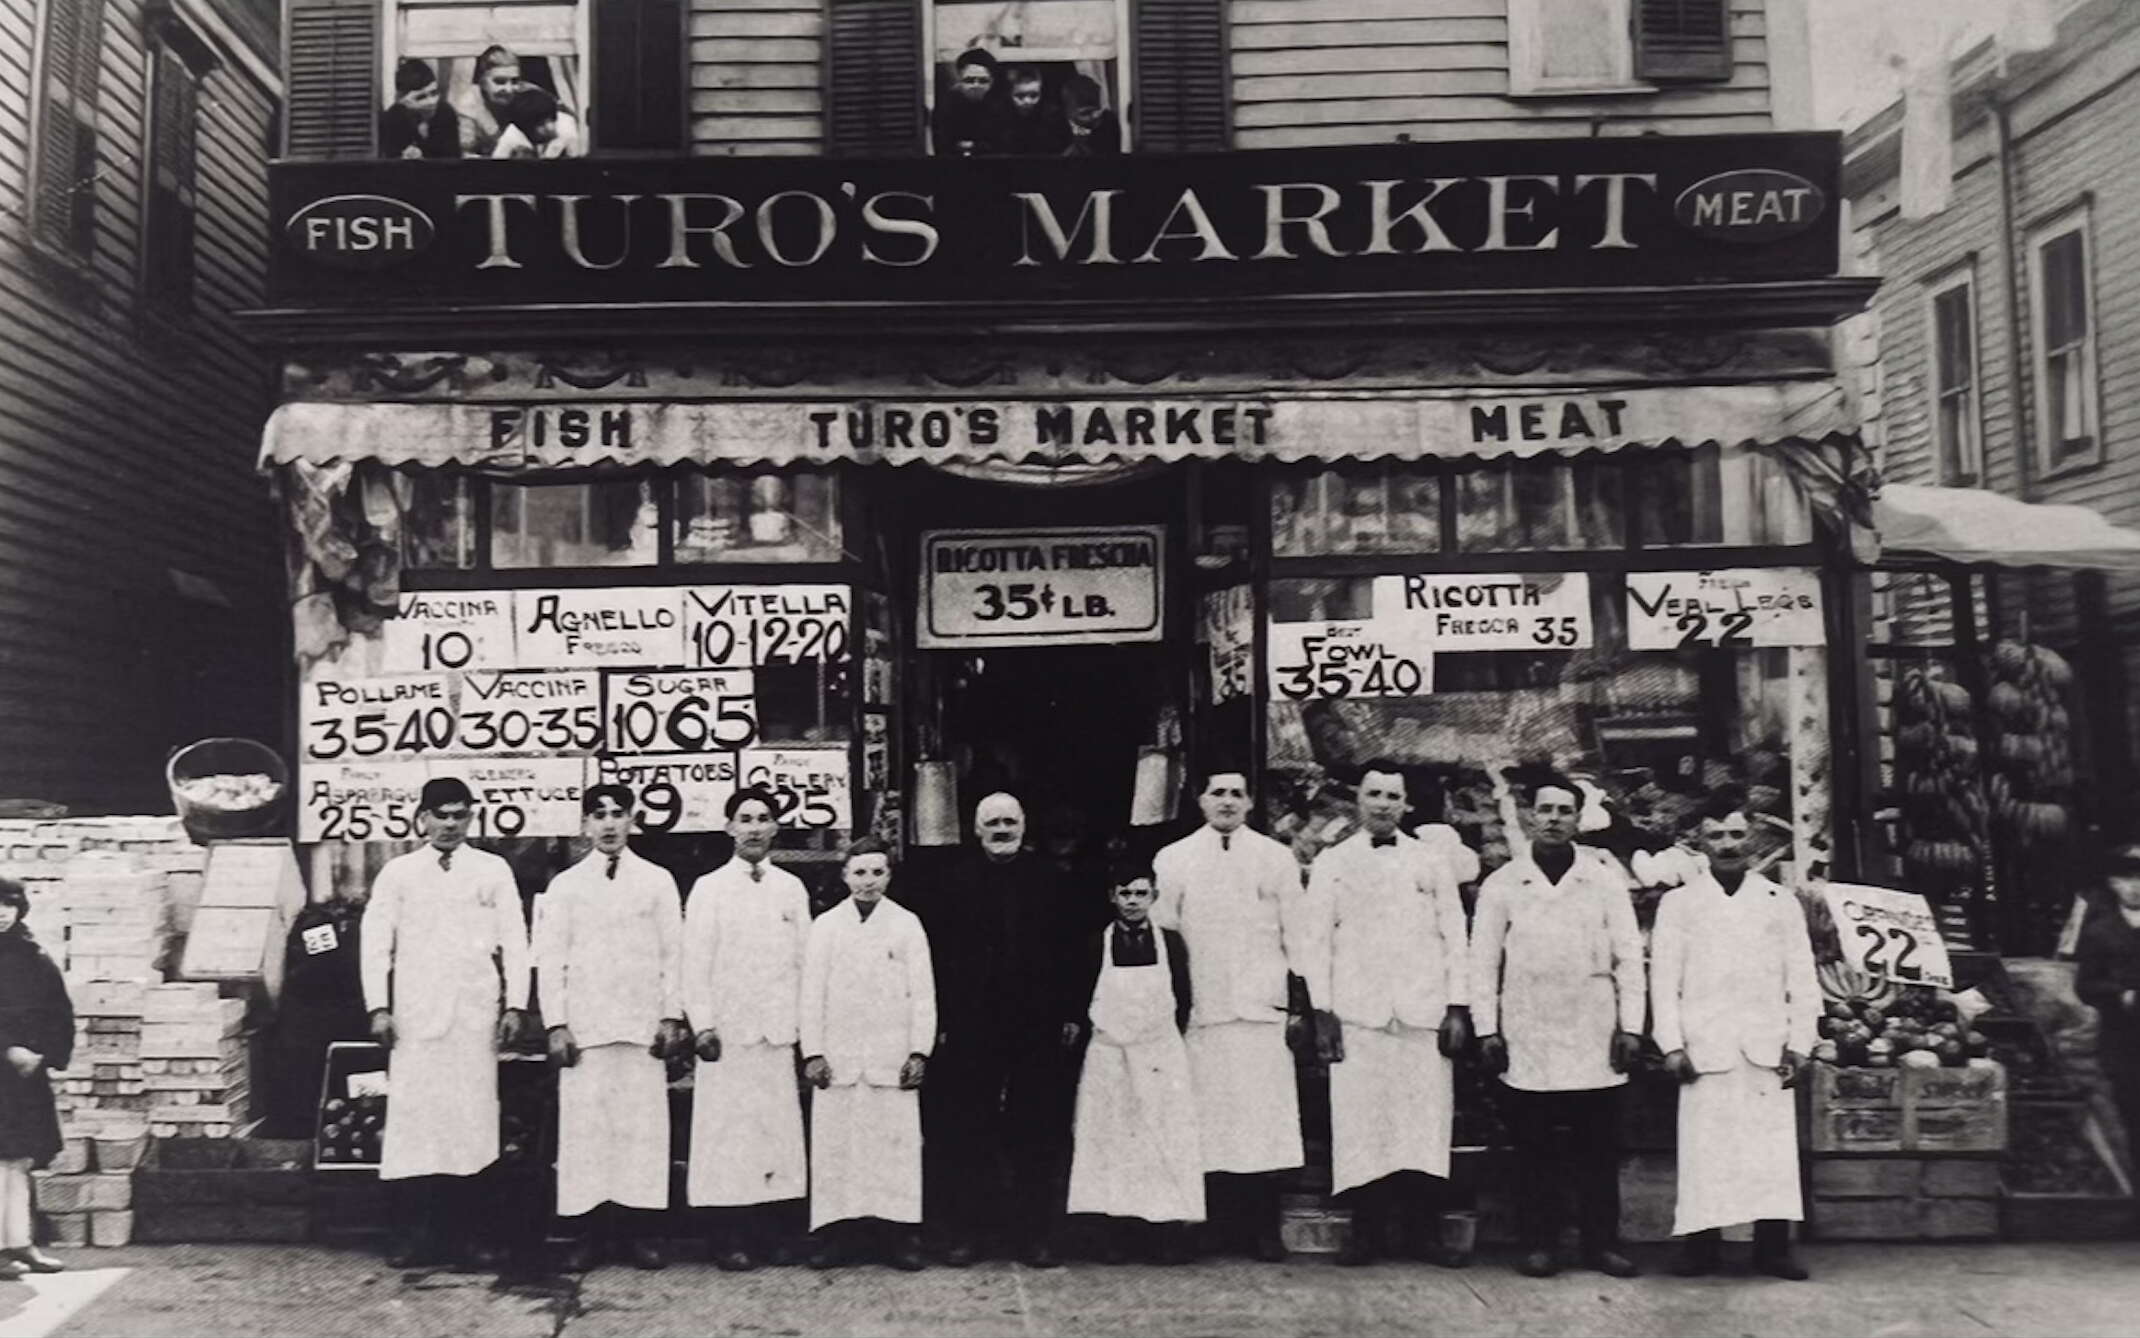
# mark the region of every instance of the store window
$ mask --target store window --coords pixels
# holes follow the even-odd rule
[[[1640,91],[1651,81],[1728,80],[1733,72],[1727,0],[1508,0],[1509,86],[1512,94],[1550,95]]]
[[[1932,360],[1930,388],[1935,401],[1935,445],[1942,484],[1973,485],[1981,478],[1981,448],[1976,366],[1976,339],[1973,277],[1967,270],[1933,288],[1928,309],[1928,344]]]
[[[655,484],[649,479],[527,485],[496,482],[491,483],[491,560],[496,569],[654,566],[658,561],[659,523]]]
[[[689,473],[676,482],[674,558],[680,564],[834,562],[842,557],[842,534],[836,478],[828,473],[763,470],[753,472]]]
[[[2034,337],[2037,440],[2040,467],[2047,473],[2101,463],[2102,456],[2099,420],[2095,323],[2092,299],[2089,215],[2085,205],[2030,233],[2029,262]]]
[[[32,241],[49,255],[76,264],[86,264],[94,254],[98,165],[97,114],[105,0],[40,0],[33,61],[30,142],[36,147],[31,157],[27,196],[31,204],[29,231]]]
[[[166,11],[165,19],[150,24],[147,52],[150,115],[141,163],[143,209],[138,281],[144,313],[166,321],[181,321],[191,314],[194,302],[199,120],[203,81],[215,62],[206,45]]]
[[[1435,552],[1441,548],[1441,475],[1411,466],[1362,467],[1291,472],[1274,480],[1271,513],[1273,554],[1286,557],[1364,553]]]
[[[931,149],[940,156],[1115,154],[1128,148],[1121,36],[1127,29],[1128,0],[935,0],[928,13],[933,31]],[[989,65],[961,67],[960,58],[973,50],[989,53]]]

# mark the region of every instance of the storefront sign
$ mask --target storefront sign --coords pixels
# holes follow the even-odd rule
[[[603,731],[600,683],[593,671],[520,671],[499,673],[466,672],[460,675],[459,707],[451,751],[461,755],[523,754],[551,755],[587,751],[602,747]]]
[[[1707,646],[1729,648],[1824,645],[1826,641],[1819,573],[1809,568],[1745,568],[1698,572],[1630,572],[1627,577],[1628,638],[1631,650],[1652,650]]]
[[[431,774],[428,762],[395,760],[371,762],[306,762],[302,765],[297,824],[299,842],[404,840],[418,837],[417,813],[421,789]]]
[[[849,830],[853,821],[849,752],[843,748],[790,748],[751,750],[742,754],[742,784],[771,790],[779,805],[776,817],[782,825],[815,830],[828,829]]]
[[[750,670],[694,671],[673,672],[644,671],[612,672],[604,676],[607,696],[606,749],[614,754],[736,752],[756,742],[759,728],[753,674]]]
[[[676,588],[617,587],[602,589],[525,590],[514,592],[518,659],[522,667],[562,668],[635,665],[672,666],[685,664],[684,621]]]
[[[851,614],[851,589],[845,585],[688,586],[681,591],[684,632],[689,664],[704,668],[749,668],[767,665],[844,661],[847,657]]]
[[[1268,649],[1273,696],[1298,701],[1356,697],[1404,697],[1432,693],[1433,650],[1416,621],[1376,619],[1270,624]]]
[[[1951,962],[1929,903],[1922,895],[1837,882],[1822,885],[1823,897],[1837,925],[1846,962],[1871,975],[1889,977],[1897,982],[1954,988]]]
[[[1112,529],[937,530],[922,535],[921,609],[916,638],[922,649],[1159,641],[1162,637],[1164,529],[1149,526]]]
[[[726,830],[725,804],[739,786],[741,755],[734,753],[649,757],[633,756],[590,759],[590,775],[604,782],[626,784],[637,797],[635,824],[640,831],[652,834],[712,832]]]
[[[1252,694],[1254,601],[1252,586],[1240,585],[1205,594],[1201,607],[1201,640],[1206,642],[1211,679],[1211,701],[1216,704]]]
[[[399,615],[382,623],[382,670],[391,673],[512,669],[519,663],[515,653],[513,597],[509,591],[480,591],[472,592],[404,592],[399,599]]]
[[[1588,649],[1594,641],[1588,575],[1581,573],[1529,573],[1504,575],[1426,574],[1376,577],[1371,603],[1376,620],[1414,622],[1419,643],[1438,653]]]
[[[306,762],[374,759],[389,756],[417,756],[450,748],[458,726],[450,674],[425,674],[353,678],[313,677],[300,690],[300,745]]]
[[[466,306],[546,303],[821,302],[1053,303],[1094,299],[1653,285],[1831,276],[1837,268],[1840,140],[1829,133],[1467,141],[1087,158],[695,158],[460,162],[450,173],[393,162],[275,163],[270,173],[271,215],[279,226],[270,297],[276,305]]]

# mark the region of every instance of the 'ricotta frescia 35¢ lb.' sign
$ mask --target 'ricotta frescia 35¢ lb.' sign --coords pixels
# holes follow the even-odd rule
[[[931,531],[922,535],[922,567],[917,642],[923,649],[1145,642],[1163,639],[1164,531],[1160,526],[1134,527]]]

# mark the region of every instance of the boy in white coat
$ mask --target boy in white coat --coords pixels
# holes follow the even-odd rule
[[[1706,807],[1699,831],[1709,873],[1664,895],[1651,941],[1653,1030],[1671,1073],[1686,1085],[1679,1100],[1676,1234],[1687,1238],[1677,1272],[1691,1277],[1716,1268],[1722,1226],[1754,1221],[1754,1267],[1770,1276],[1801,1281],[1809,1275],[1790,1252],[1789,1221],[1803,1220],[1793,1091],[1815,1040],[1820,994],[1804,912],[1794,893],[1749,870],[1746,843],[1750,823],[1740,794],[1720,793]]]
[[[805,953],[800,1028],[805,1078],[813,1086],[811,1144],[811,1228],[817,1239],[808,1263],[822,1270],[844,1261],[864,1224],[893,1228],[883,1240],[885,1262],[908,1272],[925,1267],[918,1234],[922,1210],[922,1137],[919,1096],[937,1030],[933,971],[926,934],[914,913],[883,896],[890,879],[890,849],[883,840],[865,836],[847,847],[842,877],[851,895],[813,923]]]
[[[1400,1220],[1409,1215],[1421,1256],[1447,1267],[1462,1261],[1425,1236],[1426,1217],[1445,1192],[1450,1163],[1454,1105],[1452,1059],[1469,1044],[1468,936],[1460,891],[1447,859],[1397,827],[1409,804],[1405,779],[1393,763],[1375,762],[1363,772],[1356,792],[1361,829],[1318,856],[1310,872],[1309,897],[1328,924],[1330,1002],[1340,1028],[1333,1047],[1330,1083],[1333,1193],[1346,1196],[1352,1209],[1352,1231],[1337,1261],[1350,1266],[1371,1263],[1400,1233]]]
[[[776,1205],[799,1204],[806,1192],[806,1163],[796,1060],[804,953],[811,926],[807,892],[800,880],[770,864],[769,851],[777,828],[777,800],[763,788],[747,787],[729,797],[725,810],[736,856],[719,869],[696,880],[686,907],[684,942],[684,996],[698,1054],[687,1184],[690,1205],[726,1209],[714,1260],[725,1271],[749,1270],[778,1242],[786,1215]]]
[[[596,1264],[615,1231],[618,1210],[631,1210],[630,1253],[637,1267],[656,1270],[666,1264],[655,1238],[670,1192],[670,1123],[666,1060],[690,1049],[681,996],[682,908],[674,877],[629,850],[633,797],[629,787],[609,782],[591,787],[583,795],[584,827],[593,844],[589,855],[556,876],[534,906],[534,953],[549,1054],[560,1070],[558,1086],[557,1214],[577,1226],[565,1271],[582,1272]]]

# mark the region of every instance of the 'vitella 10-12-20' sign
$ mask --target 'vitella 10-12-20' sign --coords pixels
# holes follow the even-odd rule
[[[279,231],[272,300],[281,306],[591,303],[982,302],[1704,284],[1827,277],[1837,269],[1839,141],[1827,133],[1451,143],[1105,159],[698,159],[277,164],[270,179]]]

